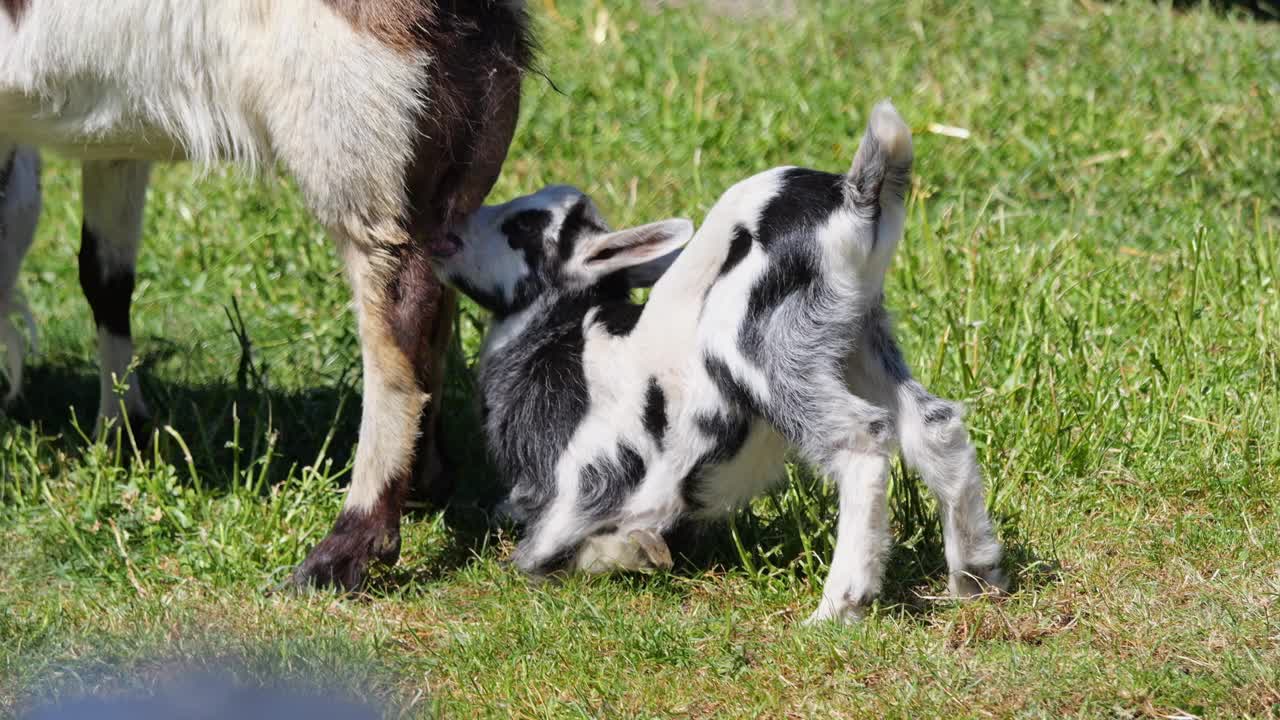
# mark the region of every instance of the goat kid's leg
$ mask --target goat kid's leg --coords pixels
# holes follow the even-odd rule
[[[839,498],[836,546],[820,604],[806,622],[813,623],[829,620],[858,621],[881,591],[886,558],[891,545],[887,500],[889,457],[893,445],[891,416],[888,412],[855,396],[846,396],[848,411],[841,417],[831,417],[826,425],[833,432],[827,439],[828,445],[815,454],[813,442],[804,443],[802,449],[810,460],[822,467],[837,485]]]
[[[893,337],[888,318],[883,309],[876,309],[868,319],[865,338],[850,365],[850,382],[855,392],[890,395],[897,412],[902,452],[907,464],[917,470],[936,498],[940,512],[949,574],[949,590],[954,597],[968,597],[1007,589],[1008,581],[1000,567],[1002,551],[988,514],[982,476],[963,422],[964,409],[960,404],[935,397],[913,378]]]
[[[791,312],[784,330],[773,333],[760,353],[768,387],[751,389],[749,383],[728,370],[729,364],[708,359],[708,367],[725,397],[745,397],[811,465],[822,469],[837,486],[839,498],[836,545],[820,603],[808,623],[830,620],[857,621],[881,591],[886,558],[891,542],[888,519],[887,490],[889,459],[895,445],[893,407],[850,392],[846,375],[847,358],[833,349],[850,346],[849,329],[856,319],[840,315],[849,312],[854,299],[838,298],[830,308],[807,308],[804,313]]]
[[[22,262],[33,241],[41,205],[40,158],[34,149],[17,145],[0,137],[0,341],[5,353],[4,369],[9,384],[4,399],[5,404],[12,402],[21,391],[24,360],[29,342],[34,348],[35,338],[34,320],[16,289]],[[14,314],[22,315],[27,331],[25,335],[13,321]]]
[[[986,508],[986,499],[980,468],[963,422],[964,409],[961,405],[935,397],[914,380],[901,387],[901,430],[903,455],[908,465],[916,469],[935,496],[940,510],[949,575],[949,591],[955,597],[964,598],[1008,590],[1008,581],[1000,566],[1002,550]]]
[[[428,472],[438,469],[438,462],[415,463],[433,457],[437,396],[442,381],[444,350],[449,338],[453,297],[431,273],[422,248],[406,243],[375,251],[351,243],[345,247],[346,262],[354,293],[360,333],[363,368],[363,401],[361,427],[352,480],[344,506],[328,536],[314,548],[290,579],[295,586],[334,586],[351,591],[363,584],[371,562],[392,565],[399,559],[401,515],[418,464]]]
[[[100,433],[127,412],[131,427],[146,421],[150,416],[135,375],[130,369],[134,357],[130,318],[130,306],[135,283],[136,258],[139,249],[150,166],[147,162],[132,160],[84,161],[82,168],[83,200],[83,220],[79,264],[80,284],[91,309],[97,330],[100,368],[100,395],[95,432]],[[116,386],[126,386],[118,397]]]

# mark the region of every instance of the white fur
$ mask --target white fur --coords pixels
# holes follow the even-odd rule
[[[118,0],[87,11],[79,0],[33,1],[17,25],[0,20],[0,134],[13,141],[46,146],[77,158],[191,160],[203,165],[229,160],[250,168],[281,162],[296,179],[312,212],[343,241],[364,242],[373,219],[396,217],[405,200],[401,171],[410,157],[417,116],[427,96],[423,71],[430,58],[394,49],[357,30],[323,3],[294,0]]]

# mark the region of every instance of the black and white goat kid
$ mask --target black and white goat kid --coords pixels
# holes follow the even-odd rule
[[[790,167],[770,170],[735,185],[720,198],[695,236],[688,220],[671,220],[610,233],[589,198],[573,188],[553,187],[503,205],[482,208],[433,252],[441,276],[496,315],[481,355],[480,380],[488,444],[511,485],[509,508],[528,530],[516,553],[517,566],[536,575],[568,566],[589,572],[670,563],[660,535],[686,515],[708,518],[729,513],[784,478],[784,455],[789,446],[832,478],[839,488],[838,540],[821,603],[810,619],[857,618],[879,591],[890,538],[886,502],[887,470],[896,444],[936,494],[942,514],[952,593],[962,597],[1005,586],[999,566],[1001,551],[986,511],[981,475],[957,405],[935,397],[913,379],[897,348],[883,305],[883,277],[903,232],[912,154],[910,132],[890,103],[877,105],[848,175]],[[645,307],[628,303],[630,289],[653,285]]]

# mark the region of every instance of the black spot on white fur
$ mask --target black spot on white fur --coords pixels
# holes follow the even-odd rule
[[[704,368],[714,383],[721,395],[723,400],[728,407],[748,412],[753,412],[756,404],[747,388],[734,377],[732,371],[724,361],[711,355],[707,355],[703,359]]]
[[[734,232],[727,255],[719,271],[718,276],[724,276],[733,270],[748,254],[754,241],[752,234],[745,226],[740,224],[734,227]]]
[[[644,477],[646,468],[644,460],[636,450],[625,442],[617,447],[615,455],[596,459],[582,470],[580,481],[579,509],[587,516],[593,518],[603,518],[609,516],[620,508],[627,498],[640,484]]]
[[[626,302],[615,302],[611,303],[603,303],[598,306],[594,317],[597,324],[602,325],[612,336],[625,336],[630,334],[638,322],[645,306]]]
[[[709,356],[704,358],[704,367],[721,394],[722,409],[715,412],[701,412],[695,418],[696,426],[705,439],[707,447],[699,457],[692,469],[681,482],[681,494],[687,508],[700,508],[701,482],[710,468],[729,461],[739,453],[746,442],[750,429],[750,420],[754,413],[752,409],[755,404],[746,388],[733,377],[731,371],[725,363],[717,358]]]
[[[707,449],[702,452],[693,466],[680,483],[680,493],[686,508],[693,510],[702,508],[703,482],[709,470],[733,459],[744,447],[750,431],[749,415],[737,409],[728,409],[723,412],[699,414],[695,419],[695,424],[706,441]]]
[[[584,232],[606,232],[607,228],[595,215],[590,200],[584,195],[571,209],[562,223],[557,238],[557,248],[560,261],[566,261],[572,257],[577,241]]]
[[[665,435],[668,425],[665,394],[656,377],[650,377],[646,390],[644,409],[644,427],[659,449],[663,448]]]
[[[757,241],[771,253],[781,240],[793,245],[811,243],[812,233],[845,203],[846,176],[802,168],[788,168],[783,174],[778,191],[762,210],[759,218]]]
[[[544,234],[552,219],[551,213],[545,210],[534,209],[520,212],[513,215],[504,222],[500,229],[506,237],[510,247],[525,253],[526,261],[533,265],[535,261],[530,260],[529,253],[535,250],[541,256],[541,246]]]
[[[845,176],[793,167],[784,172],[777,192],[761,211],[755,240],[768,253],[770,262],[749,293],[748,308],[740,334],[740,344],[748,358],[758,358],[763,351],[764,338],[769,333],[768,320],[792,294],[805,293],[796,306],[798,310],[814,306],[821,289],[820,263],[816,238],[817,231],[826,220],[845,204]]]

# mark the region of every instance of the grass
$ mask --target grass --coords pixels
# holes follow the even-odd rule
[[[268,593],[326,531],[340,503],[358,423],[358,351],[335,254],[285,178],[249,180],[231,170],[157,169],[133,314],[144,388],[162,425],[149,442],[88,443],[97,389],[91,321],[77,284],[78,178],[74,166],[55,160],[45,172],[46,213],[23,282],[44,334],[23,401],[0,420],[0,712],[17,713],[38,699],[152,686],[179,667],[233,666],[237,683],[279,678],[333,684],[406,715],[986,717],[1280,717],[1280,391],[1280,36],[1275,25],[1202,9],[1095,0],[823,3],[687,2],[659,12],[648,0],[531,2],[541,22],[546,77],[530,77],[521,127],[495,197],[504,199],[551,182],[575,182],[594,194],[616,226],[679,214],[699,219],[731,182],[778,163],[845,168],[871,103],[890,95],[917,133],[917,169],[907,234],[886,290],[904,346],[922,380],[937,393],[965,401],[1017,589],[1006,601],[958,604],[936,599],[945,585],[937,525],[914,477],[894,471],[895,548],[886,597],[858,627],[798,627],[816,601],[832,541],[832,495],[799,467],[796,484],[701,537],[675,574],[582,580],[532,587],[501,563],[513,540],[484,514],[497,489],[475,431],[468,371],[485,319],[464,308],[449,389],[451,446],[462,469],[459,494],[445,513],[419,513],[406,524],[404,558],[357,599]],[[964,140],[929,129],[942,125],[968,129]]]

